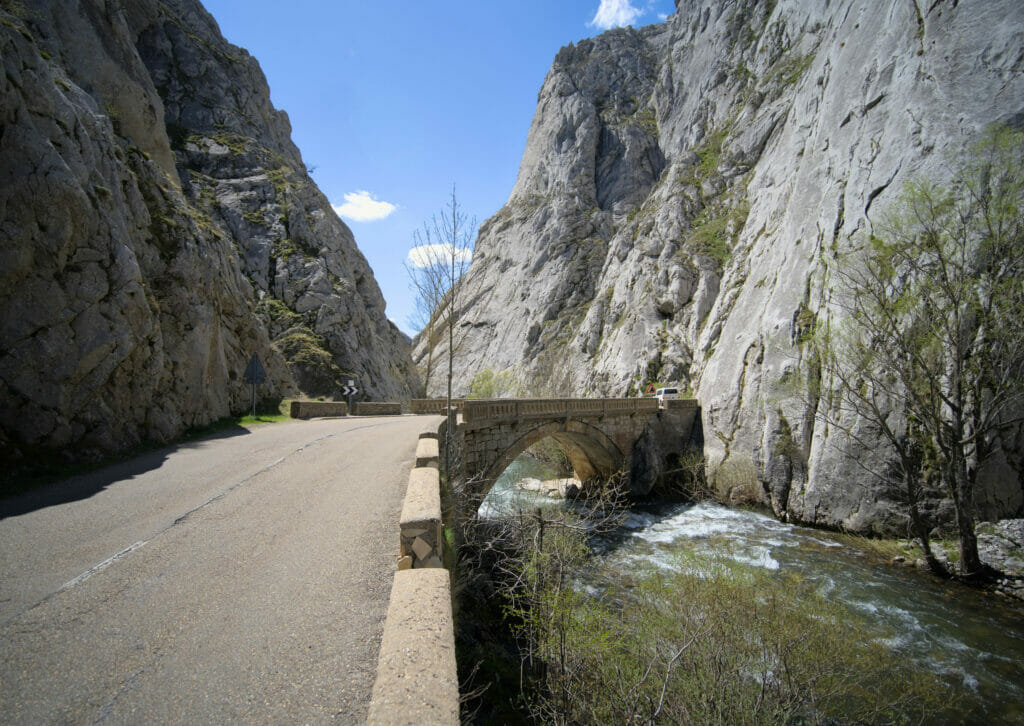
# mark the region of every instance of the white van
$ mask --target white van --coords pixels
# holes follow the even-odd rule
[[[660,402],[671,399],[678,399],[680,396],[677,388],[661,388],[656,390],[654,397]]]

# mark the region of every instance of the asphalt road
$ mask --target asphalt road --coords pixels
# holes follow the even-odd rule
[[[0,504],[0,662],[0,723],[362,723],[367,711],[398,546],[397,523],[419,432],[441,421],[431,416],[290,422],[258,426],[164,450]]]

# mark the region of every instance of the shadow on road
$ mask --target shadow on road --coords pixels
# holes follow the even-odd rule
[[[233,425],[208,435],[174,444],[133,456],[124,460],[104,465],[99,468],[55,481],[45,475],[38,478],[41,482],[37,487],[28,482],[30,489],[0,499],[0,520],[29,513],[41,509],[89,498],[117,482],[127,480],[161,467],[168,456],[178,451],[192,449],[210,441],[249,434],[248,430],[240,426]]]

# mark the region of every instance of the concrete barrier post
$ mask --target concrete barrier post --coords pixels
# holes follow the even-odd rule
[[[421,437],[417,445],[415,467],[432,467],[436,469],[439,467],[439,442],[437,438]]]
[[[446,569],[402,570],[395,573],[367,722],[373,726],[422,726],[428,724],[459,724],[459,697],[449,574]]]
[[[401,415],[401,403],[395,402],[356,402],[353,406],[353,415],[361,416]]]
[[[346,416],[348,412],[348,408],[346,403],[342,401],[292,401],[290,405],[290,417],[298,419],[306,419],[318,417],[327,417]]]
[[[410,471],[409,483],[400,518],[400,542],[399,565],[400,569],[419,568],[443,568],[443,530],[441,510],[439,472],[436,467],[416,467]]]

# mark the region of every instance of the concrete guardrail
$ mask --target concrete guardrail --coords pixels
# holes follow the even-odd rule
[[[428,724],[459,724],[459,698],[449,572],[442,568],[397,571],[395,575],[383,635],[367,723],[376,726],[422,726]]]
[[[353,415],[360,416],[371,416],[398,415],[402,414],[401,403],[393,402],[355,402],[353,406]]]
[[[421,438],[417,444],[415,467],[432,467],[437,469],[439,465],[439,444],[437,438]]]
[[[439,475],[435,460],[435,466],[414,468],[410,473],[408,489],[404,501],[399,523],[400,535],[399,569],[432,568],[443,567],[443,529],[441,509]]]
[[[340,401],[300,401],[292,401],[290,405],[290,417],[298,419],[306,419],[320,417],[324,417],[347,416],[348,410],[346,402]]]
[[[443,526],[441,508],[437,432],[428,431],[421,434],[417,447],[416,467],[410,471],[409,482],[399,521],[400,541],[398,569],[394,577],[367,723],[375,725],[423,726],[427,724],[459,724],[459,697],[449,573],[443,566]]]

